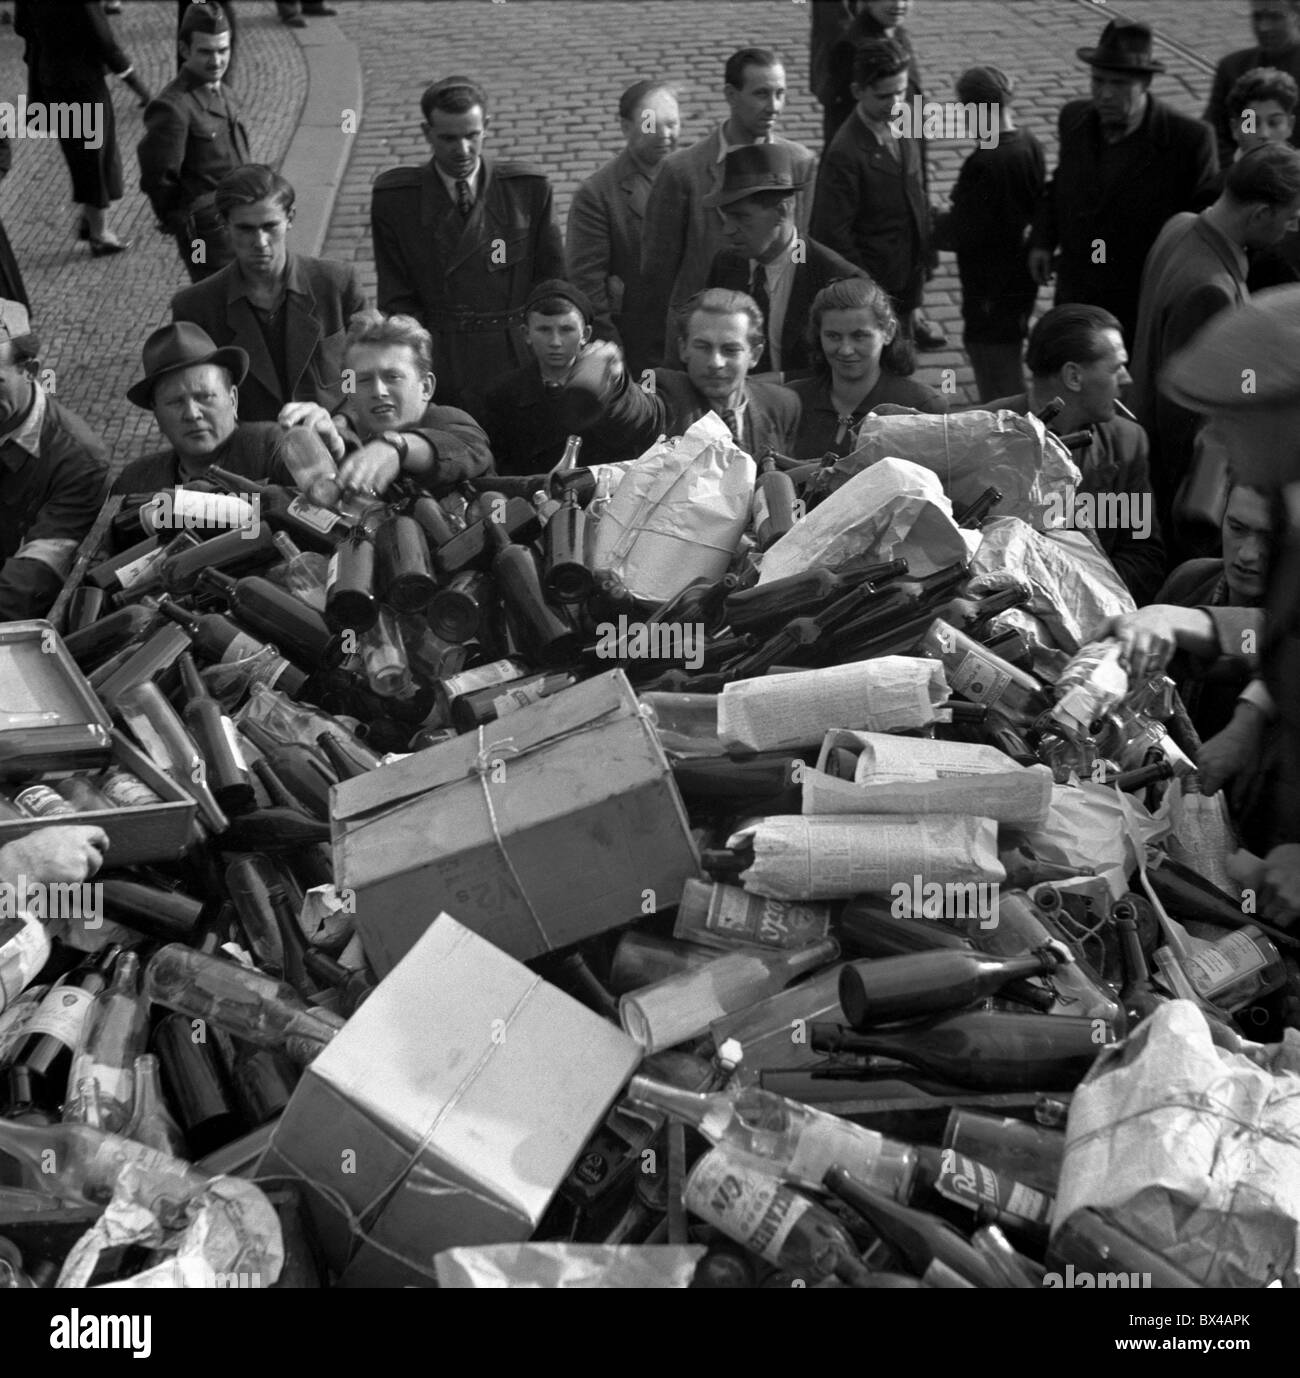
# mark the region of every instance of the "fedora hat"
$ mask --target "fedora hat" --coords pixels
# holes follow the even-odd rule
[[[807,185],[806,180],[795,181],[793,162],[788,149],[778,144],[755,144],[733,149],[726,154],[722,187],[704,198],[702,203],[705,208],[720,208],[760,192],[775,191],[794,193]]]
[[[1165,72],[1165,65],[1153,56],[1152,30],[1146,24],[1111,21],[1106,25],[1097,48],[1077,48],[1077,57],[1088,65],[1106,70],[1139,74],[1154,74]]]
[[[167,374],[183,368],[210,363],[225,367],[231,372],[236,385],[242,383],[249,367],[249,357],[243,349],[235,346],[218,347],[200,326],[188,322],[175,322],[156,329],[145,341],[142,351],[144,377],[127,390],[127,399],[143,409],[151,409],[153,392],[157,382]]]

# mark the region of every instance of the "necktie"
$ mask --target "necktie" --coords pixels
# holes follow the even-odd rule
[[[767,286],[765,266],[761,263],[755,263],[750,284],[750,293],[762,313],[765,339],[762,355],[754,366],[753,372],[763,372],[771,369],[770,354],[770,299]]]
[[[458,178],[455,183],[457,206],[459,212],[463,219],[468,219],[472,210],[472,202],[470,196],[468,180]]]
[[[721,418],[727,426],[733,437],[739,445],[741,440],[738,414],[736,410],[729,408],[721,412]]]

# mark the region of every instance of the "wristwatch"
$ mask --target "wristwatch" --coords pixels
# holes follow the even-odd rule
[[[381,434],[380,439],[394,448],[397,453],[399,461],[399,472],[405,469],[409,453],[409,444],[404,434],[398,431],[388,431]]]

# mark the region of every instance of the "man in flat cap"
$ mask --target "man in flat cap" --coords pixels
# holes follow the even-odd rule
[[[1137,318],[1139,288],[1144,260],[1166,220],[1180,211],[1199,210],[1214,199],[1218,163],[1212,131],[1203,123],[1181,115],[1148,94],[1152,76],[1165,68],[1154,56],[1151,31],[1146,25],[1110,22],[1096,48],[1077,50],[1091,70],[1091,98],[1067,102],[1058,118],[1059,160],[1039,206],[1030,240],[1029,268],[1039,286],[1057,278],[1056,304],[1083,302],[1104,307],[1120,320],[1130,346]]]
[[[48,394],[36,377],[39,343],[31,328],[26,307],[18,303],[0,299],[0,622],[45,616],[60,593],[79,546],[93,524],[104,499],[108,472],[104,443],[81,419]]]
[[[1175,630],[1153,609],[1131,614],[1121,629],[1130,666],[1139,677],[1162,670],[1178,645],[1205,660],[1221,656],[1258,664],[1266,687],[1265,710],[1275,715],[1279,781],[1272,811],[1275,830],[1264,864],[1252,873],[1239,872],[1243,883],[1257,888],[1259,916],[1274,922],[1293,923],[1300,915],[1300,285],[1264,291],[1240,308],[1219,314],[1167,364],[1161,383],[1177,404],[1211,416],[1215,432],[1230,455],[1233,481],[1267,491],[1273,501],[1280,535],[1269,562],[1263,636],[1258,645],[1258,613],[1250,608],[1193,609]]]
[[[395,168],[378,176],[372,192],[371,223],[381,312],[415,317],[433,336],[433,367],[444,402],[473,413],[480,410],[485,386],[511,368],[522,366],[529,358],[523,330],[523,305],[536,281],[565,277],[565,254],[559,229],[553,218],[553,193],[542,168],[520,162],[498,161],[482,151],[490,120],[484,88],[466,76],[453,76],[430,85],[421,97],[422,130],[433,154],[427,164]]]
[[[730,150],[725,158],[723,186],[705,198],[703,205],[720,213],[728,247],[714,257],[706,285],[747,293],[757,304],[765,317],[766,345],[753,373],[779,372],[788,377],[807,376],[813,369],[805,331],[812,302],[820,290],[836,279],[865,276],[860,269],[822,244],[798,234],[795,219],[796,195],[803,187],[788,150],[780,146],[761,144]]]

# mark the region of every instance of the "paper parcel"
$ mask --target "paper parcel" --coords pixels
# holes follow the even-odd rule
[[[662,748],[621,670],[591,679],[479,729],[339,785],[331,794],[335,883],[355,898],[357,930],[371,964],[381,977],[393,968],[441,909],[454,913],[465,925],[523,961],[675,904],[686,879],[699,876],[699,861],[684,808]]]
[[[299,1176],[326,1258],[345,1286],[435,1285],[434,1256],[446,1248],[523,1241],[532,1234],[556,1189],[644,1054],[634,1040],[450,917],[442,913],[303,1075],[258,1167],[258,1176]],[[349,1212],[366,1238],[349,1229]]]

